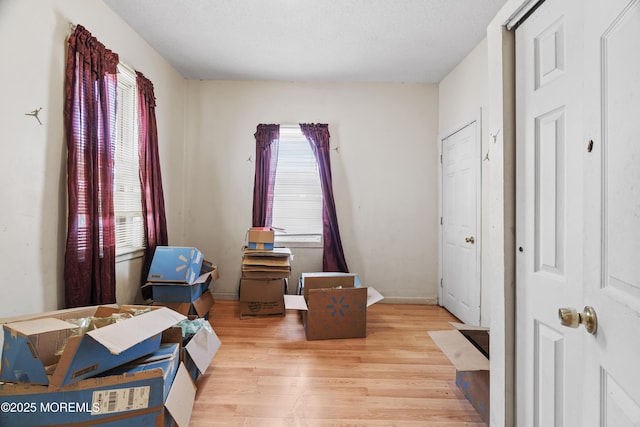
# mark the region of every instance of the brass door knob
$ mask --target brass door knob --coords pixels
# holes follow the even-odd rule
[[[561,324],[568,327],[577,328],[582,324],[590,334],[595,334],[597,330],[597,318],[595,310],[589,306],[585,306],[583,313],[579,313],[576,309],[570,308],[560,308],[558,312]]]
[[[475,243],[475,240],[473,236],[465,238],[465,242],[473,244]]]

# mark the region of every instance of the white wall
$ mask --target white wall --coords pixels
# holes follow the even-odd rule
[[[489,214],[489,203],[486,203],[488,194],[488,164],[491,160],[490,133],[488,126],[488,80],[487,41],[484,39],[439,83],[439,122],[440,138],[444,138],[456,130],[480,116],[482,159],[488,154],[489,160],[481,160],[482,199],[481,214],[482,218],[487,219]],[[490,287],[486,277],[488,266],[483,262],[488,258],[482,257],[481,317],[480,321],[482,326],[488,327],[490,323]],[[489,224],[486,219],[481,222],[480,238],[482,255],[489,251],[484,237],[489,235]]]
[[[302,122],[329,123],[331,146],[341,148],[331,153],[334,194],[345,257],[351,271],[359,274],[363,283],[377,288],[390,301],[435,303],[437,295],[437,172],[438,90],[435,84],[348,84],[211,81],[188,81],[186,118],[187,122],[185,244],[198,247],[208,259],[218,264],[221,277],[214,287],[217,298],[235,298],[240,276],[241,250],[246,230],[251,224],[254,172],[255,148],[254,134],[258,123],[296,124]],[[294,250],[294,265],[318,266],[318,250]]]
[[[183,234],[183,167],[185,80],[101,1],[69,0],[0,0],[0,50],[3,56],[0,79],[4,83],[0,100],[0,121],[2,152],[0,159],[0,199],[4,203],[0,213],[0,286],[2,297],[0,317],[53,310],[64,306],[63,266],[66,231],[66,148],[63,125],[64,73],[69,22],[83,25],[106,46],[119,54],[121,61],[143,72],[155,85],[160,146],[170,241],[180,244]],[[119,303],[132,303],[131,298],[138,290],[139,268],[126,262],[117,267]],[[41,107],[42,125],[25,113]]]

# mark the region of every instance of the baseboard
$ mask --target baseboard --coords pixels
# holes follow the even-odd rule
[[[396,304],[406,304],[429,305],[438,305],[438,301],[437,297],[386,297],[379,303]],[[214,295],[215,299],[220,300],[238,300],[238,296],[237,293],[219,293],[215,292]]]
[[[379,303],[396,304],[407,304],[430,305],[438,305],[438,297],[386,297]]]

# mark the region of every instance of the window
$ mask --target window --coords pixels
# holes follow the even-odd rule
[[[276,243],[288,243],[316,244],[322,242],[322,191],[316,159],[309,143],[300,130],[299,126],[280,126],[280,136],[278,148],[278,160],[276,172],[272,218],[272,224],[276,231]]]
[[[123,255],[144,248],[144,230],[141,201],[141,186],[139,174],[137,100],[136,73],[120,63],[118,67],[118,79],[116,135],[116,145],[114,179],[114,207],[116,234],[116,255]]]

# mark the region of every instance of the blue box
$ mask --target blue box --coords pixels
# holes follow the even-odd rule
[[[254,242],[248,242],[247,247],[250,249],[271,250],[275,249],[274,248],[274,243]]]
[[[180,343],[167,343],[161,345],[158,350],[144,357],[135,360],[127,364],[117,367],[98,375],[98,377],[106,377],[116,375],[121,375],[147,371],[154,369],[162,369],[164,382],[164,402],[167,398],[174,378],[177,372],[180,361]]]
[[[212,277],[210,273],[206,273],[205,275],[199,277],[194,284],[168,283],[151,283],[152,291],[152,298],[154,302],[187,302],[192,303],[198,299],[205,292],[209,289],[210,284],[212,281]]]
[[[49,425],[70,426],[96,424],[110,426],[134,427],[163,425],[165,421],[164,394],[164,382],[162,369],[155,369],[150,371],[99,378],[90,378],[74,384],[63,390],[49,391],[47,386],[28,384],[0,384],[0,398],[6,410],[0,411],[0,424],[4,427],[43,426]]]
[[[97,377],[84,380],[58,391],[48,391],[46,386],[15,384],[0,385],[0,401],[6,402],[7,408],[14,407],[15,411],[0,411],[0,425],[9,427],[31,425],[62,425],[69,426],[84,425],[104,425],[137,427],[144,426],[188,426],[195,395],[195,388],[180,360],[180,344],[176,343],[163,344],[155,353],[104,373]]]
[[[98,306],[86,308],[65,310],[43,314],[4,324],[4,341],[0,372],[0,380],[11,382],[20,382],[44,385],[48,385],[50,390],[61,388],[93,376],[151,353],[159,349],[162,332],[187,317],[165,307],[133,306]],[[144,313],[103,326],[80,335],[73,335],[78,326],[66,320],[93,317],[101,319],[111,316],[125,316],[140,310]],[[46,367],[55,366],[53,372],[47,373]]]
[[[158,246],[155,251],[147,279],[150,282],[168,282],[194,284],[200,275],[203,259],[202,253],[197,248],[191,247]]]

